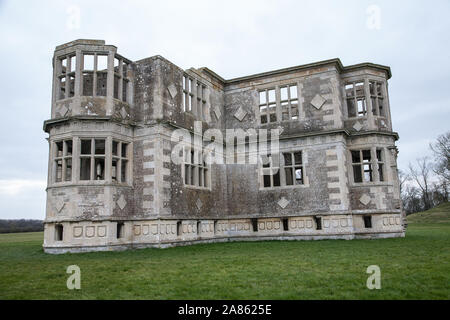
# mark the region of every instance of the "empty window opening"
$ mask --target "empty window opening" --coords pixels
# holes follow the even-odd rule
[[[121,100],[128,103],[128,98],[127,96],[129,80],[128,75],[129,66],[128,65],[124,58],[118,56],[114,58],[114,84],[113,97],[117,99]]]
[[[316,230],[322,230],[322,218],[320,217],[316,217],[315,215],[314,219],[316,227]]]
[[[112,169],[111,173],[113,182],[119,182],[124,183],[128,182],[128,145],[130,144],[121,141],[113,140],[112,143]]]
[[[80,162],[80,180],[105,180],[105,156],[106,158],[105,149],[106,151],[105,144],[106,143],[105,139],[82,139],[80,145],[81,143]]]
[[[69,75],[68,79],[69,83],[68,88],[68,96],[69,98],[74,96],[75,84],[75,75]]]
[[[81,144],[80,165],[80,180],[91,180],[91,152],[92,154],[91,140],[81,140]]]
[[[281,121],[297,120],[299,116],[298,95],[296,83],[289,85],[285,85],[281,87],[271,88],[259,91],[259,108],[261,124],[271,123],[279,121],[278,114],[281,114]],[[275,98],[279,95],[279,101]]]
[[[252,227],[254,232],[258,232],[258,220],[257,218],[253,218],[251,219]]]
[[[182,233],[182,223],[183,222],[179,221],[177,223],[177,236],[180,236]]]
[[[76,56],[72,55],[73,56],[65,56],[57,58],[56,73],[57,80],[56,78],[57,90],[57,100],[69,98],[74,96],[75,80],[75,76]]]
[[[192,78],[185,74],[182,81],[183,93],[183,112],[191,111],[198,119],[202,120],[206,120],[206,114],[207,110],[206,103],[206,93],[207,87],[203,84],[197,80]]]
[[[345,84],[345,92],[347,105],[347,109],[348,117],[362,117],[366,116],[367,112],[366,99],[364,87],[364,82],[353,82]]]
[[[282,119],[283,121],[288,120],[294,120],[298,119],[298,108],[297,89],[297,85],[293,84],[295,85],[290,85],[280,88],[280,100]]]
[[[384,177],[384,164],[383,153],[382,149],[378,149],[376,150],[377,160],[378,171],[379,181],[381,182],[385,180]]]
[[[55,182],[72,181],[72,150],[73,146],[72,140],[65,140],[61,141],[54,142],[54,149],[55,147],[53,159],[54,167],[54,176],[53,181]]]
[[[303,173],[302,154],[301,150],[296,152],[284,153],[283,154],[284,165],[285,177],[285,185],[299,185],[303,184]]]
[[[263,124],[277,121],[277,106],[276,99],[275,88],[270,88],[272,89],[267,89],[259,92],[260,99],[259,106],[261,124]]]
[[[80,180],[90,180],[91,164],[90,158],[80,158]]]
[[[371,154],[371,150],[369,149],[367,150],[357,150],[351,151],[354,183],[369,182],[373,181],[372,169]]]
[[[94,94],[93,88],[94,89],[93,83],[94,85],[94,80],[93,73],[87,72],[83,72],[82,76],[83,80],[83,88],[82,95],[85,96],[93,96]]]
[[[55,240],[58,241],[62,241],[63,239],[63,225],[59,224],[56,224],[55,227]]]
[[[283,218],[282,220],[283,226],[283,230],[285,231],[289,231],[289,219],[287,218]]]
[[[304,173],[302,159],[302,151],[296,151],[294,152],[287,152],[283,153],[276,159],[271,155],[261,157],[262,169],[262,184],[264,188],[273,187],[304,185]]]
[[[107,94],[107,72],[97,72],[97,76],[96,93],[97,96],[106,96]]]
[[[371,156],[371,151],[369,150],[362,150],[363,160],[364,180],[365,182],[369,182],[373,181],[372,171]]]
[[[116,235],[117,239],[122,238],[123,238],[124,234],[124,223],[122,222],[118,222],[117,225]]]
[[[200,235],[201,233],[201,228],[202,224],[201,221],[198,221],[197,224],[197,234]]]
[[[94,71],[94,60],[95,56],[92,54],[84,54],[83,57],[83,71]]]
[[[94,96],[94,80],[93,73],[91,72],[83,72],[82,75],[83,82],[82,85],[82,95],[85,96]]]
[[[108,56],[106,55],[97,55],[97,71],[102,71],[106,72],[108,67]]]
[[[214,234],[218,233],[217,232],[217,227],[218,223],[217,220],[214,220]]]
[[[359,98],[357,101],[358,112],[358,116],[365,116],[367,112],[365,100],[365,98]]]
[[[183,155],[184,162],[183,166],[184,182],[185,185],[193,186],[203,188],[209,188],[210,184],[210,174],[209,165],[206,164],[206,160],[203,155],[201,150],[194,150],[188,147],[183,148],[184,156]]]
[[[364,223],[364,227],[367,228],[372,228],[372,217],[370,216],[363,216]]]
[[[58,84],[59,90],[58,97],[59,101],[61,99],[65,99],[66,83],[66,79],[65,74],[64,76],[60,76],[58,79]]]
[[[96,176],[95,180],[104,180],[105,178],[105,159],[103,158],[96,158],[95,160]]]
[[[372,106],[372,111],[375,116],[380,116],[385,117],[384,100],[384,96],[382,88],[384,84],[381,82],[374,81],[370,81],[369,84],[369,89]]]

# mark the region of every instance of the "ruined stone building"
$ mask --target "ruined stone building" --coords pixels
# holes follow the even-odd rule
[[[148,247],[164,247],[173,245],[236,240],[343,239],[397,237],[404,236],[404,219],[401,208],[396,159],[398,134],[393,132],[387,82],[391,75],[390,67],[369,63],[343,66],[339,58],[226,80],[207,68],[183,70],[159,55],[133,62],[119,54],[116,47],[99,40],[77,40],[56,47],[53,59],[53,82],[51,118],[44,123],[44,129],[49,135],[49,163],[44,248],[46,252],[54,253]],[[249,159],[255,155],[250,147],[251,134],[231,149],[226,142],[236,139],[226,135],[227,129],[240,129],[248,133],[262,129],[279,130],[279,153],[258,155],[256,162],[235,163],[237,158]],[[224,148],[214,156],[224,159],[222,163],[207,163],[200,149],[213,141]],[[186,128],[194,140],[200,136],[200,148],[173,139],[174,131]],[[181,164],[171,160],[174,154],[181,156]],[[215,142],[221,132],[224,143]],[[204,134],[210,129],[217,135]]]

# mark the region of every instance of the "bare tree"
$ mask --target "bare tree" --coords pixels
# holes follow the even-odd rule
[[[443,201],[448,201],[449,196],[448,193],[448,187],[450,184],[450,130],[448,132],[438,137],[435,143],[430,144],[430,147],[433,152],[435,157],[435,161],[433,169],[434,172],[437,176],[440,182],[437,187],[442,195],[443,197]]]
[[[411,179],[410,178],[409,175],[402,170],[399,169],[398,171],[399,183],[400,193],[401,195],[404,188],[406,182]]]
[[[409,162],[409,174],[412,180],[417,184],[421,191],[421,197],[423,202],[424,210],[430,209],[433,205],[430,187],[431,187],[431,180],[430,182],[431,174],[430,165],[427,157],[423,157],[425,158],[420,158],[416,160],[417,169]]]
[[[407,185],[404,189],[402,197],[403,207],[406,212],[407,215],[417,212],[422,211],[423,209],[423,202],[421,198],[421,193],[417,187],[411,185]]]

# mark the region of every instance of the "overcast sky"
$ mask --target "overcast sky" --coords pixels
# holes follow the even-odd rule
[[[45,193],[48,158],[48,147],[42,127],[43,121],[50,117],[52,57],[55,46],[80,38],[103,39],[109,44],[116,45],[120,53],[132,61],[159,54],[183,68],[207,66],[226,79],[338,57],[346,65],[369,62],[391,66],[393,75],[389,83],[391,108],[394,130],[399,133],[399,167],[404,170],[410,160],[430,154],[428,144],[439,135],[450,129],[450,64],[449,59],[450,1],[260,1],[211,1],[59,1],[0,1],[0,56],[2,63],[0,82],[1,97],[0,158],[0,219],[25,218],[45,219]]]

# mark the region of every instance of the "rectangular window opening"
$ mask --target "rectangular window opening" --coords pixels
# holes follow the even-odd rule
[[[94,71],[94,55],[90,54],[84,54],[83,59],[84,61],[83,66],[83,70],[88,71]]]
[[[181,221],[177,221],[177,236],[183,235],[182,234],[182,223]]]
[[[283,230],[285,231],[289,231],[289,219],[287,218],[283,218],[282,220],[283,226]]]
[[[252,218],[251,221],[253,232],[258,232],[258,219],[256,218]]]
[[[95,180],[105,180],[105,159],[103,158],[95,158],[95,170],[96,177],[95,175]]]
[[[302,160],[302,154],[301,150],[296,152],[285,152],[279,155],[279,161],[274,161],[272,155],[261,157],[262,177],[263,188],[272,187],[289,186],[296,185],[300,185],[304,184],[304,174]]]
[[[97,70],[95,71],[107,71],[108,67],[108,56],[106,55],[98,55],[97,58]]]
[[[315,216],[314,218],[316,227],[316,230],[322,230],[322,218],[320,217]]]
[[[91,159],[89,158],[80,158],[80,180],[90,180],[91,170]]]
[[[123,159],[121,161],[121,182],[123,183],[127,182],[128,177],[127,176],[127,167],[128,161]]]
[[[117,239],[122,238],[123,238],[124,234],[124,223],[122,222],[118,222],[117,224],[116,237]]]
[[[372,220],[371,218],[373,217],[369,216],[365,216],[363,217],[364,221],[364,227],[367,228],[372,228]]]
[[[63,241],[63,225],[59,224],[56,224],[55,227],[55,241]]]

